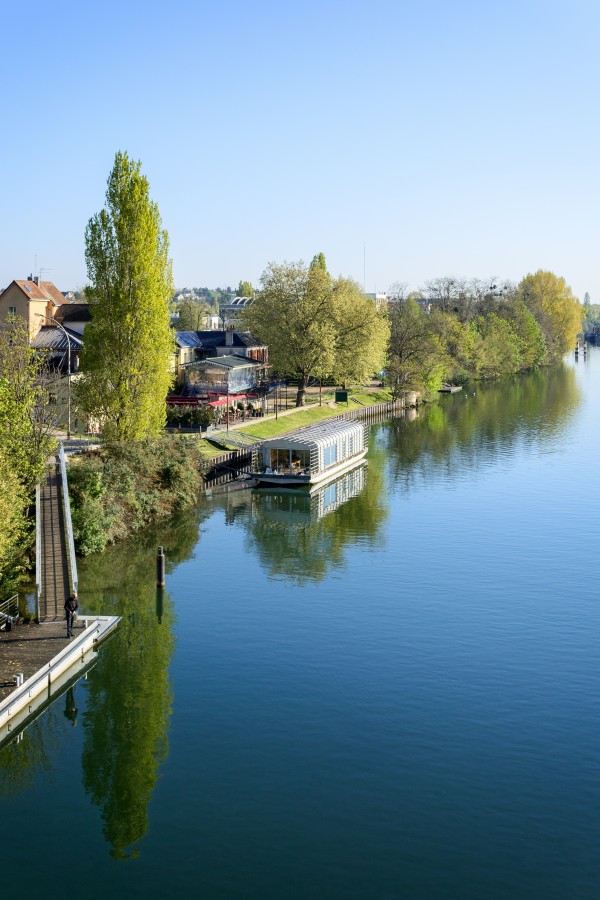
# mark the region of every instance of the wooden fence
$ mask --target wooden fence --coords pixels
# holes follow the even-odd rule
[[[209,467],[204,475],[204,490],[233,481],[241,474],[251,472],[257,463],[255,446],[250,448],[228,452],[209,460]]]

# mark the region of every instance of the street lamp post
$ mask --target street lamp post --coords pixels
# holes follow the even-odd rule
[[[68,409],[67,438],[70,439],[71,435],[71,343],[68,332],[66,330],[54,317],[39,313],[35,313],[36,316],[52,321],[65,335],[67,342],[67,357],[68,379]]]

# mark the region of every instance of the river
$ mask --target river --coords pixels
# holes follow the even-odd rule
[[[201,897],[206,898],[595,898],[600,897],[600,606],[596,581],[600,510],[597,481],[600,446],[600,350],[592,349],[587,360],[445,396],[418,414],[371,427],[368,465],[312,500],[241,492],[207,498],[192,513],[80,564],[80,604],[87,611],[123,615],[119,632],[102,647],[92,670],[27,728],[21,739],[0,751],[0,804],[5,861],[1,897],[63,897],[66,889],[91,898]],[[156,596],[154,563],[157,544],[164,545],[169,565],[166,592]]]

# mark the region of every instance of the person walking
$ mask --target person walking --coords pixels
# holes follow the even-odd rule
[[[78,607],[77,591],[75,589],[72,594],[66,599],[64,606],[66,612],[67,632],[67,638],[71,638],[73,635],[74,623]]]

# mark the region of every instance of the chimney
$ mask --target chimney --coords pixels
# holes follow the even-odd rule
[[[33,279],[34,283],[39,286],[39,280],[40,280],[38,275],[35,275]]]
[[[226,346],[230,347],[233,346],[233,336],[234,332],[233,328],[230,327],[226,329],[225,337],[226,339]]]

